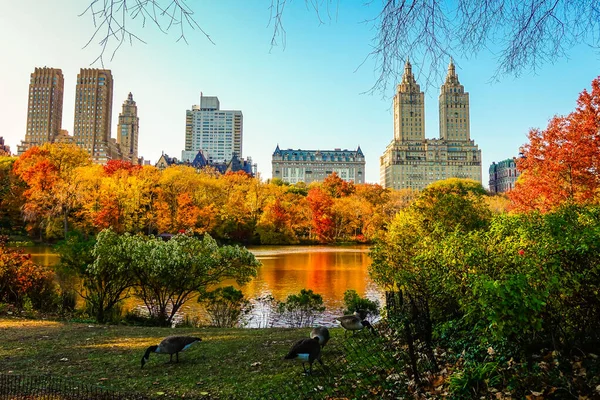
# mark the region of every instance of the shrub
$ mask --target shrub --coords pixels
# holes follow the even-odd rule
[[[343,298],[346,309],[344,310],[344,314],[351,314],[355,312],[364,313],[367,318],[370,316],[379,315],[379,304],[377,301],[373,301],[367,298],[361,298],[355,290],[349,289],[344,292],[344,298]]]
[[[305,327],[312,326],[317,315],[319,313],[324,311],[323,300],[321,295],[315,293],[311,290],[302,289],[299,294],[295,295],[293,294],[288,296],[286,301],[278,303],[278,312],[282,317],[282,318],[290,327]]]
[[[203,303],[213,326],[220,327],[234,327],[243,322],[241,319],[252,311],[252,304],[246,299],[241,291],[236,289],[232,286],[228,286],[202,293],[198,299],[199,302]]]
[[[7,236],[0,236],[0,302],[5,302],[13,305],[18,308],[22,308],[26,303],[31,310],[35,309],[37,310],[52,311],[55,304],[56,294],[54,280],[54,273],[50,268],[33,263],[30,256],[19,250],[10,249],[6,246],[7,240]]]

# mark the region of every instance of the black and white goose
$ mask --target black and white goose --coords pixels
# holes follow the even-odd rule
[[[353,315],[344,315],[346,316],[337,317],[336,319],[345,330],[345,337],[348,331],[353,331],[353,334],[360,330],[364,329],[365,327],[369,329],[373,335],[375,334],[375,330],[367,320],[361,320],[359,316]]]
[[[289,352],[283,359],[287,359],[301,361],[303,368],[305,374],[306,372],[305,363],[309,362],[309,371],[308,373],[312,375],[312,364],[316,359],[323,367],[323,363],[321,359],[321,349],[318,337],[313,338],[308,338],[300,340],[293,345]]]
[[[150,353],[169,354],[170,356],[170,362],[172,362],[172,357],[174,353],[176,356],[176,362],[179,362],[178,356],[179,352],[186,350],[195,343],[202,341],[199,337],[180,336],[169,336],[162,340],[159,345],[149,346],[141,360],[141,367],[143,368],[144,364],[149,360]]]
[[[312,339],[317,338],[322,349],[325,345],[326,345],[330,338],[330,334],[328,329],[326,327],[320,326],[312,329],[310,336]]]

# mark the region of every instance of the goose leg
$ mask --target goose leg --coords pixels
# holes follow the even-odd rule
[[[302,362],[303,369],[305,374],[307,373],[305,366],[305,364],[306,363]]]
[[[174,354],[170,354],[170,359],[169,363],[172,363],[172,355]]]

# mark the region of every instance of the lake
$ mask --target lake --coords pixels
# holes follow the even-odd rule
[[[382,302],[383,296],[382,292],[370,278],[368,272],[370,262],[368,246],[260,246],[248,248],[262,264],[257,277],[241,288],[245,296],[250,299],[269,294],[278,300],[283,301],[291,294],[298,294],[302,288],[311,289],[322,296],[327,310],[318,320],[319,323],[330,326],[334,325],[333,317],[340,314],[343,307],[343,295],[346,290],[353,289],[361,296]],[[23,248],[24,251],[31,254],[34,261],[38,263],[51,266],[59,260],[49,247],[38,246]],[[191,316],[199,313],[201,308],[193,298],[185,304],[183,312]],[[139,303],[132,299],[125,304],[126,308],[134,307]],[[250,321],[249,326],[257,326],[257,321]],[[224,282],[225,286],[234,282]]]

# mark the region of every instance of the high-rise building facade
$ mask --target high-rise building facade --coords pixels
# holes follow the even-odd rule
[[[117,148],[111,138],[112,105],[113,93],[113,78],[110,70],[102,69],[81,69],[77,77],[75,104],[75,113],[73,137],[75,144],[89,152],[94,162],[104,164],[109,160],[120,158],[117,152]]]
[[[209,163],[218,163],[229,162],[234,154],[242,158],[243,118],[242,112],[238,110],[221,110],[219,101],[217,97],[201,95],[200,105],[193,105],[191,110],[186,110],[186,122],[185,149],[182,153],[182,161],[190,161],[197,155],[198,151],[202,151]]]
[[[456,75],[455,67],[451,59],[448,69],[446,80],[442,86],[439,101],[440,139],[425,139],[424,94],[415,80],[410,62],[406,61],[402,82],[398,85],[393,105],[394,111],[394,137],[380,158],[380,183],[383,187],[396,189],[409,188],[419,190],[436,181],[451,178],[468,178],[482,182],[481,165],[481,152],[470,136],[469,107],[469,94],[465,92]]]
[[[497,163],[493,162],[489,169],[489,191],[493,193],[500,193],[507,192],[513,189],[520,174],[517,169],[515,159],[507,159]]]
[[[300,182],[308,184],[314,181],[322,181],[328,176],[334,172],[342,179],[346,181],[352,181],[355,183],[364,183],[365,165],[365,158],[359,146],[356,150],[343,150],[339,149],[329,150],[294,150],[292,149],[282,150],[277,146],[272,156],[272,177],[281,179],[285,182],[294,184]]]
[[[41,145],[48,142],[52,143],[61,130],[62,124],[63,99],[64,89],[64,79],[61,69],[42,67],[44,68],[36,68],[30,77],[27,120],[25,139],[17,147],[17,151],[19,155],[23,153],[31,147]]]
[[[117,143],[119,144],[123,159],[131,162],[134,164],[138,164],[138,144],[139,122],[139,118],[137,115],[137,107],[136,103],[133,99],[132,93],[129,93],[128,97],[123,104],[121,113],[119,114],[117,132]]]

